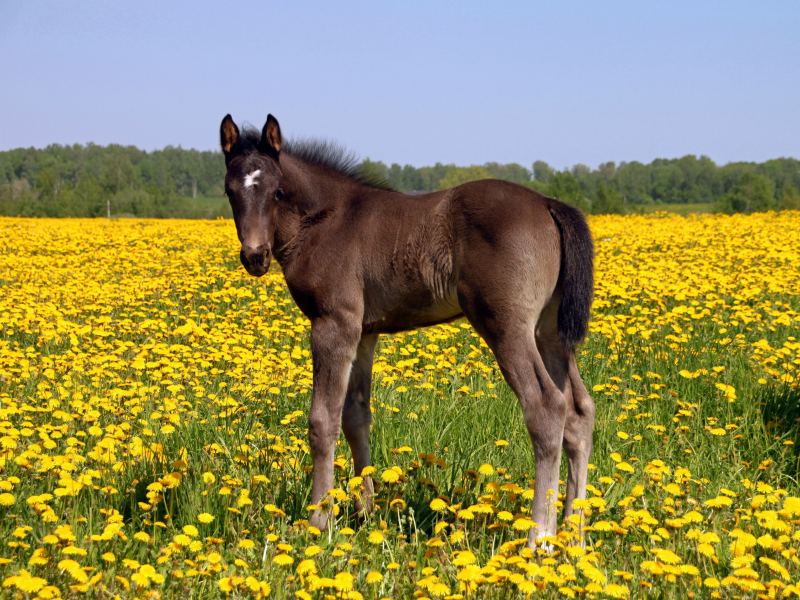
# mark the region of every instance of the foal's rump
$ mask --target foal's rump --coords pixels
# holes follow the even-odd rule
[[[452,213],[457,233],[456,249],[459,292],[470,302],[486,303],[484,309],[495,316],[535,322],[540,312],[556,292],[560,278],[562,262],[562,235],[550,207],[554,205],[560,211],[560,203],[522,186],[502,181],[486,180],[463,185],[453,189],[454,196]]]

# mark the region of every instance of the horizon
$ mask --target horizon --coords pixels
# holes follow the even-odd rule
[[[793,156],[779,156],[766,159],[762,161],[731,161],[724,163],[720,163],[705,155],[688,153],[682,156],[668,157],[657,157],[647,162],[634,159],[629,161],[603,161],[595,165],[588,165],[578,162],[560,167],[553,165],[547,164],[558,171],[570,170],[575,167],[580,165],[589,167],[594,171],[599,169],[601,165],[610,162],[614,162],[616,168],[626,164],[637,163],[647,165],[657,160],[673,161],[688,157],[692,157],[699,160],[708,157],[718,168],[733,164],[761,164],[775,160],[800,160]],[[108,144],[96,144],[92,142],[80,143],[76,142],[72,144],[61,144],[55,143],[42,147],[21,147],[5,149],[0,152],[9,152],[17,150],[26,150],[45,151],[49,146],[71,147],[77,145],[87,148],[90,144],[101,147],[117,146],[124,147],[133,147],[140,151],[150,154],[156,152],[161,152],[169,148],[187,151],[223,153],[219,148],[213,149],[184,148],[180,145],[167,144],[166,146],[149,150],[131,144],[127,145],[112,142]],[[423,165],[393,163],[377,158],[357,155],[359,161],[367,160],[384,163],[387,167],[396,164],[403,166],[409,165],[417,169],[441,164],[445,166],[465,167],[474,166],[483,166],[487,164],[500,162],[490,160],[479,164],[475,163],[469,164],[445,163],[441,161]],[[526,163],[515,163],[531,171],[534,162],[540,159],[533,159]],[[345,151],[353,151],[352,149],[345,147]],[[498,163],[502,164],[512,164],[510,163]]]
[[[240,126],[248,120],[260,128],[269,112],[277,117],[287,137],[321,137],[339,142],[362,158],[404,165],[512,163],[525,165],[541,159],[557,169],[611,162],[651,162],[659,157],[708,156],[718,165],[800,156],[800,65],[800,38],[793,29],[800,16],[800,3],[781,2],[753,5],[746,2],[656,5],[627,2],[606,6],[574,1],[555,6],[513,2],[490,6],[472,2],[331,5],[312,2],[289,5],[242,2],[222,7],[211,2],[164,4],[149,0],[119,6],[86,0],[65,5],[0,2],[0,53],[14,60],[0,61],[0,79],[11,83],[0,97],[0,111],[6,116],[0,150],[86,143],[132,145],[149,152],[169,146],[217,151],[219,123],[228,112]]]

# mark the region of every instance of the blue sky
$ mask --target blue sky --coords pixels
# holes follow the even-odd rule
[[[421,2],[184,2],[0,1],[0,150],[57,143],[131,144],[150,150],[170,145],[206,149],[217,148],[219,123],[226,113],[260,127],[269,112],[278,117],[285,136],[334,138],[363,157],[404,164],[518,162],[528,167],[538,159],[560,168],[581,162],[595,168],[601,161],[643,161],[704,153],[719,163],[800,155],[800,2],[781,2]]]

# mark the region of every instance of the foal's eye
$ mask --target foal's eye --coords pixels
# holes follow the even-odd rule
[[[275,199],[279,201],[283,199],[284,195],[282,188],[278,188],[275,193]]]

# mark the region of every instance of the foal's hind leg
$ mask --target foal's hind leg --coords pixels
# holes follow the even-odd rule
[[[363,469],[371,464],[370,457],[369,436],[372,417],[370,406],[371,381],[374,352],[379,336],[375,334],[361,337],[352,367],[342,415],[342,429],[351,449],[356,477],[360,476]],[[361,501],[356,501],[356,511],[371,512],[373,488],[371,477],[366,476],[363,482],[364,490]]]
[[[558,297],[545,308],[540,318],[536,339],[538,348],[552,380],[556,386],[564,395],[566,403],[566,418],[563,439],[563,446],[568,459],[568,470],[567,489],[565,501],[565,518],[575,513],[572,504],[575,499],[585,499],[587,478],[588,462],[592,449],[592,437],[595,409],[594,404],[580,376],[574,355],[563,348],[557,329]]]
[[[520,336],[506,332],[496,345],[495,355],[507,381],[519,398],[525,423],[533,446],[536,465],[534,492],[531,519],[537,525],[529,532],[529,545],[533,547],[536,538],[556,535],[558,511],[557,507],[562,443],[566,415],[566,400],[564,395],[556,386],[551,379],[536,345],[532,332]]]
[[[571,387],[572,397],[567,407],[567,418],[564,435],[564,449],[568,458],[569,470],[567,484],[565,516],[569,516],[577,512],[572,508],[572,504],[575,499],[585,500],[589,460],[593,447],[593,432],[595,412],[595,405],[580,376],[574,356],[570,356],[569,365],[569,383]]]
[[[552,381],[538,350],[534,331],[537,311],[490,310],[484,300],[471,301],[468,296],[460,290],[459,301],[467,317],[492,350],[506,380],[519,399],[525,423],[533,445],[536,464],[534,495],[531,518],[535,525],[529,532],[529,546],[534,547],[536,538],[556,534],[559,474],[562,444],[566,415],[566,401],[564,395]]]

